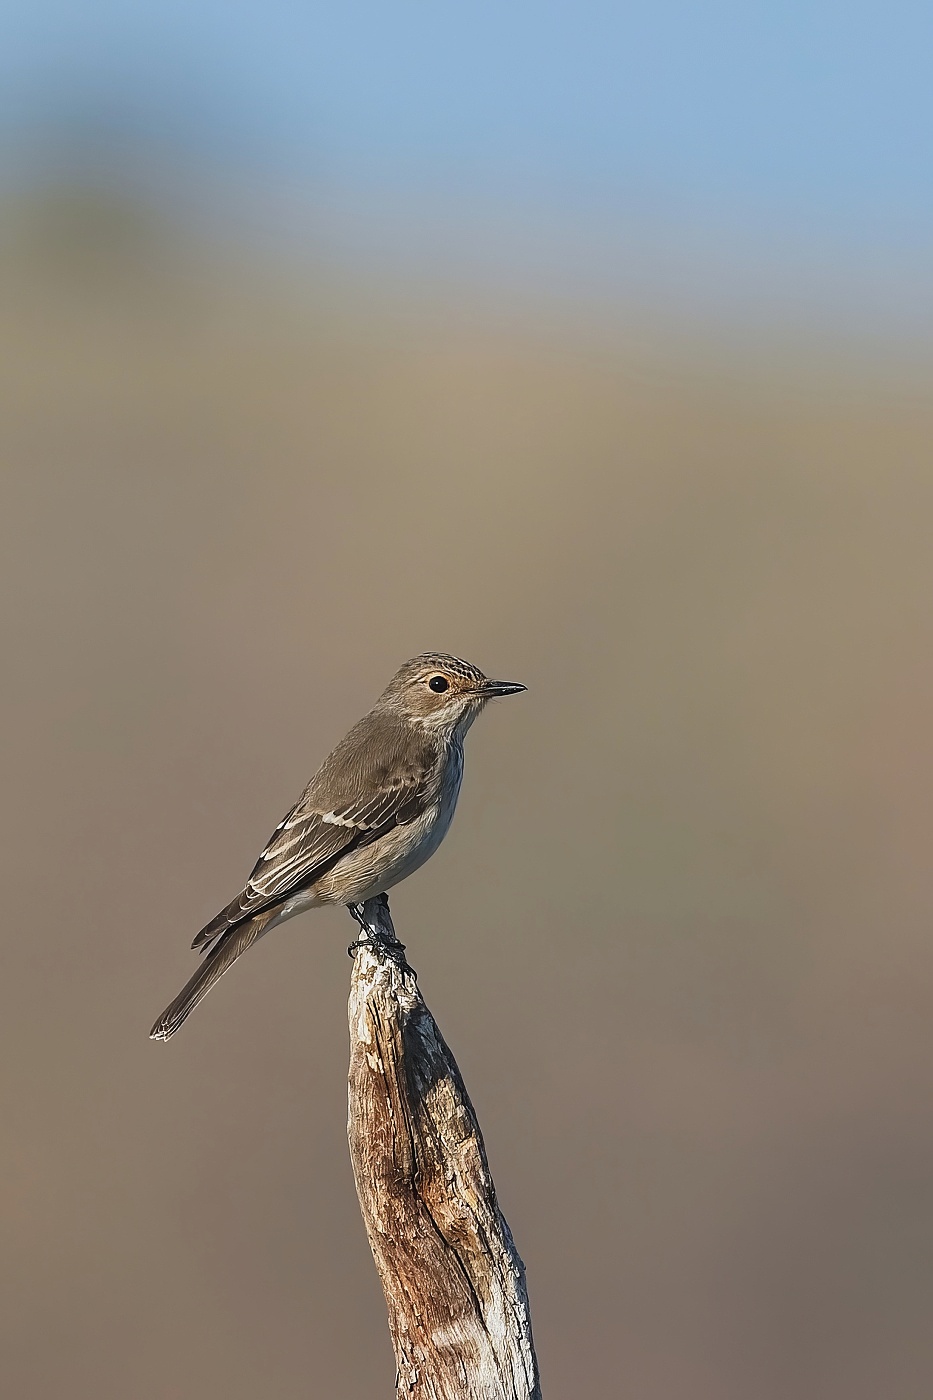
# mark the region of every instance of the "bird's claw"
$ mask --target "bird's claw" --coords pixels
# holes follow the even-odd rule
[[[382,952],[399,962],[408,966],[404,957],[406,946],[398,940],[391,942],[371,934],[356,940],[348,946],[347,951],[352,958],[359,951],[365,949]]]

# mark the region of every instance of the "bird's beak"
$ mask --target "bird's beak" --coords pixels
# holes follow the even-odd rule
[[[527,689],[523,684],[505,681],[487,680],[476,692],[480,697],[487,698],[510,695],[522,692]]]

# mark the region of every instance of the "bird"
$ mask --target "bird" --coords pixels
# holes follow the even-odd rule
[[[463,741],[470,726],[491,699],[525,691],[521,683],[491,680],[475,665],[446,653],[425,652],[402,664],[367,715],[355,724],[318,769],[297,802],[277,826],[240,893],[197,934],[191,945],[205,957],[200,967],[151,1028],[150,1039],[170,1040],[200,1001],[243,953],[273,928],[308,909],[344,903],[365,930],[361,904],[385,893],[419,868],[437,850],[449,828],[458,800],[463,772]]]

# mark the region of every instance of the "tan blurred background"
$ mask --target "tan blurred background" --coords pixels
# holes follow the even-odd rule
[[[506,155],[520,148],[508,101],[555,158],[607,47],[594,29],[573,93],[543,80],[540,111],[526,77],[546,56],[481,4],[500,50],[459,34],[460,80],[477,109],[457,127],[441,92],[451,73],[401,52],[381,63],[379,34],[333,76],[312,42],[318,114],[352,81],[404,94],[425,74],[410,129],[450,162],[448,193],[402,190],[404,163],[370,172],[343,206],[334,171],[354,143],[334,143],[289,202],[202,151],[185,167],[183,134],[211,123],[154,67],[170,156],[110,116],[96,135],[60,107],[42,141],[11,130],[9,46],[0,57],[0,412],[5,908],[0,986],[0,1393],[16,1400],[367,1400],[392,1394],[393,1368],[381,1296],[357,1210],[344,1137],[349,917],[332,911],[296,920],[250,953],[167,1047],[148,1042],[149,1024],[194,968],[191,936],[239,887],[265,838],[332,745],[412,652],[445,648],[529,687],[475,727],[458,819],[437,859],[392,897],[397,926],[477,1106],[502,1204],[526,1263],[545,1394],[552,1400],[927,1400],[933,1392],[933,466],[929,288],[910,271],[926,224],[894,194],[924,187],[897,143],[858,144],[876,118],[854,59],[851,110],[832,140],[800,115],[825,88],[790,82],[788,49],[764,33],[765,67],[744,68],[716,150],[739,152],[788,213],[779,157],[797,139],[813,163],[806,269],[788,242],[766,276],[762,239],[711,239],[668,205],[626,243],[554,173],[547,219],[500,193],[485,206],[471,194],[470,120]],[[848,219],[890,274],[885,292],[838,232],[855,206],[840,194],[850,150],[882,171],[859,207],[890,213],[891,229]],[[616,128],[672,186],[688,179],[655,129],[616,117]],[[705,68],[680,112],[686,167],[721,89]],[[639,66],[676,86],[657,49],[615,36],[635,108]],[[224,100],[248,126],[265,109],[242,69]],[[51,24],[41,44],[61,47],[110,92],[87,51]],[[169,55],[206,83],[209,65],[191,32]],[[401,98],[360,119],[369,132],[410,120]],[[916,133],[907,85],[889,63],[893,111]],[[416,25],[433,60],[448,41],[419,10]],[[837,235],[818,231],[814,188],[835,210]],[[277,91],[281,71],[256,44],[251,59]],[[622,160],[625,198],[651,200]],[[201,37],[222,68],[217,16]],[[120,7],[94,7],[102,34]],[[755,107],[771,80],[775,112]],[[44,92],[67,87],[53,64]]]
[[[710,359],[699,340],[599,334],[571,321],[462,314],[455,303],[350,291],[335,274],[288,285],[259,264],[210,262],[112,207],[70,198],[20,208],[22,237],[6,246],[3,339],[6,912],[3,954],[3,1366],[8,1396],[151,1400],[389,1394],[392,1370],[381,1299],[356,1208],[344,1142],[348,917],[328,912],[297,921],[253,951],[167,1048],[145,1039],[151,1020],[191,971],[190,936],[237,888],[264,839],[322,756],[410,652],[445,647],[529,685],[528,695],[490,711],[472,734],[462,809],[444,851],[392,901],[400,930],[478,1106],[502,1202],[527,1263],[545,1390],[552,1396],[922,1398],[933,1386],[933,938],[931,405],[915,391],[838,354],[792,365],[768,348]]]

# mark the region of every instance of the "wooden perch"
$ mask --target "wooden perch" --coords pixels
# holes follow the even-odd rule
[[[426,1400],[541,1400],[523,1265],[497,1201],[479,1125],[454,1059],[422,997],[395,932],[384,895],[363,905],[364,939],[356,946],[349,1001],[350,1050],[348,1140],[361,1212],[385,1295],[397,1367],[397,1396]]]

